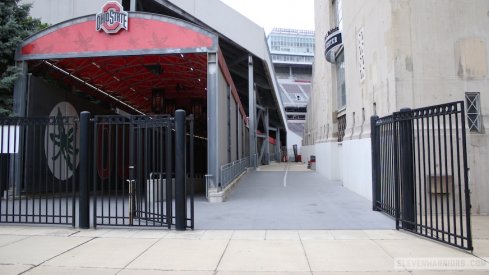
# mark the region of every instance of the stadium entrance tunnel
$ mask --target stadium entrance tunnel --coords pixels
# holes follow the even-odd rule
[[[83,111],[89,111],[92,117],[104,115],[118,115],[122,116],[167,114],[173,116],[177,109],[183,109],[194,117],[195,153],[196,157],[195,174],[201,176],[202,187],[207,193],[223,191],[247,167],[267,164],[271,161],[281,159],[281,144],[285,144],[285,128],[283,111],[275,90],[275,78],[270,72],[266,57],[260,57],[213,29],[192,19],[140,12],[129,12],[122,19],[127,18],[127,22],[115,22],[116,26],[103,26],[110,23],[96,20],[96,14],[73,19],[54,25],[26,39],[17,49],[16,62],[22,73],[14,88],[14,114],[20,117],[77,116]],[[229,68],[226,59],[231,61]]]
[[[147,115],[170,114],[172,117],[177,109],[182,109],[194,116],[195,150],[199,157],[196,167],[196,174],[205,175],[207,168],[207,112],[209,68],[213,68],[215,62],[209,64],[209,57],[216,59],[219,54],[218,39],[216,35],[185,21],[165,16],[134,12],[129,13],[128,29],[111,34],[96,30],[96,15],[73,19],[50,27],[25,40],[18,49],[16,55],[17,65],[23,72],[23,77],[16,83],[14,97],[14,111],[17,116],[35,117],[58,116],[78,116],[81,111],[89,111],[92,116],[103,115]],[[218,85],[211,85],[211,89],[218,89]],[[215,79],[215,72],[209,74]]]

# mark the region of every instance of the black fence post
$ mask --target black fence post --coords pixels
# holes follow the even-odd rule
[[[400,174],[401,178],[399,182],[401,183],[401,188],[402,205],[400,210],[402,223],[402,228],[408,230],[415,230],[415,224],[416,215],[415,210],[415,196],[414,173],[414,159],[413,136],[413,125],[411,109],[407,108],[401,109],[399,114],[400,142]]]
[[[186,230],[186,149],[186,132],[185,128],[186,124],[186,114],[184,110],[177,110],[175,113],[175,136],[176,134],[175,143],[175,220],[176,230]]]
[[[380,147],[379,130],[376,123],[379,117],[375,115],[371,117],[370,121],[371,129],[371,138],[372,172],[372,211],[378,211],[377,205],[377,201],[380,197],[380,184],[379,177],[380,157],[379,159],[380,153],[379,151]]]
[[[89,186],[88,182],[89,174],[89,160],[88,156],[89,148],[89,127],[90,113],[86,111],[82,111],[80,115],[80,144],[79,175],[79,228],[86,229],[90,228],[89,213]]]
[[[173,187],[173,177],[174,177],[172,165],[173,157],[173,150],[172,125],[169,120],[167,126],[165,130],[165,162],[166,192],[166,217],[168,229],[170,229],[172,225],[173,221],[173,196],[174,192]]]

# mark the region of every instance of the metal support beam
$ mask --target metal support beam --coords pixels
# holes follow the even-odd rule
[[[266,90],[270,90],[271,88],[266,79],[262,77],[256,76],[258,77],[254,80],[254,84],[259,87]],[[246,73],[240,70],[236,69],[236,67],[232,67],[228,69],[235,75],[241,78],[246,79]]]
[[[264,111],[266,110],[266,108],[262,106],[257,104],[256,107],[258,109]]]
[[[263,141],[260,147],[260,151],[258,159],[258,162],[261,166],[264,162],[265,148],[265,143],[267,140],[264,136]]]
[[[280,128],[277,128],[276,131],[276,154],[277,162],[281,162],[282,161],[281,157],[281,143],[280,132]]]
[[[258,129],[258,125],[259,125],[261,120],[263,120],[263,111],[258,109],[256,111],[257,116],[255,121],[257,122],[255,123],[256,127],[254,128]]]
[[[234,67],[236,65],[246,60],[247,58],[248,60],[248,55],[244,55],[240,57],[233,60],[235,61],[228,63],[228,68]]]
[[[266,137],[264,142],[265,142],[265,163],[267,166],[270,162],[270,146],[269,139],[270,135],[269,124],[269,113],[267,108],[264,113],[264,128]]]
[[[248,57],[248,82],[249,104],[249,135],[250,135],[249,139],[249,143],[250,166],[256,168],[257,166],[257,148],[256,131],[257,127],[256,118],[256,103],[255,90],[254,75],[253,62],[253,58],[250,54]]]
[[[208,159],[207,176],[206,174],[207,182],[207,190],[212,189],[217,189],[219,181],[219,155],[220,157],[219,146],[220,142],[219,137],[219,130],[218,125],[220,113],[219,112],[218,77],[218,57],[217,53],[208,53],[207,89],[207,130],[208,140],[207,145]]]
[[[13,110],[14,116],[22,117],[26,116],[27,104],[28,82],[28,74],[27,76],[28,68],[26,62],[18,62],[17,67],[21,68],[22,72],[21,76],[17,80],[14,87],[13,106]]]
[[[242,150],[240,148],[241,144],[241,128],[240,109],[240,105],[238,104],[236,104],[236,158],[237,160],[241,159],[240,151]]]
[[[130,0],[130,10],[131,12],[135,12],[136,10],[136,0]]]
[[[227,119],[226,123],[227,131],[227,159],[226,163],[230,163],[232,160],[231,144],[232,144],[231,124],[231,86],[227,86],[226,97],[226,103],[227,101],[226,109],[227,107],[226,113]]]
[[[21,69],[22,73],[20,77],[16,80],[14,88],[13,103],[13,112],[14,116],[23,117],[27,116],[27,96],[29,87],[28,86],[29,77],[27,73],[28,69],[27,62],[22,61],[17,63],[17,67]],[[10,158],[10,173],[14,174],[10,179],[9,186],[15,186],[15,195],[19,196],[21,192],[21,185],[20,183],[24,177],[24,169],[22,169],[23,161],[25,137],[25,127],[20,127],[19,132],[19,141],[18,156],[21,157]]]

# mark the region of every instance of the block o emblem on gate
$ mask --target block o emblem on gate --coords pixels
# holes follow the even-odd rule
[[[129,16],[127,12],[124,11],[122,6],[119,2],[115,1],[110,1],[102,6],[101,12],[96,15],[96,31],[104,30],[107,34],[116,34],[122,29],[128,30],[128,20]]]
[[[79,133],[75,129],[75,124],[73,119],[78,120],[78,115],[76,109],[68,102],[59,102],[52,110],[50,114],[53,118],[50,123],[46,126],[44,138],[44,150],[47,164],[53,176],[60,180],[66,180],[72,177],[79,163]]]

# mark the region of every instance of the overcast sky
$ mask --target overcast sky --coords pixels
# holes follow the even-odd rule
[[[220,0],[261,26],[265,28],[265,32],[268,34],[272,28],[288,28],[310,30],[314,30],[314,0]]]

